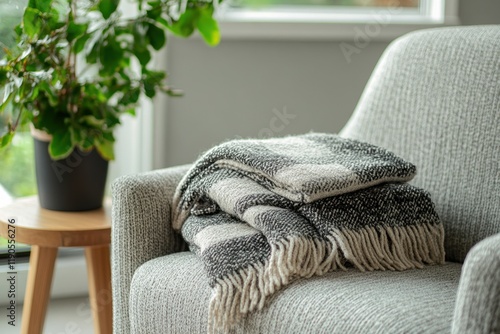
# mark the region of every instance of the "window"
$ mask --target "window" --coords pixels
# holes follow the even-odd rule
[[[0,206],[8,204],[12,197],[21,197],[35,194],[37,192],[35,178],[34,163],[33,140],[28,131],[24,131],[18,133],[9,147],[0,151]],[[21,22],[22,14],[28,0],[22,0],[20,1],[10,1],[0,3],[0,59],[4,54],[4,47],[10,48],[15,45],[15,35],[13,31],[14,27]],[[5,130],[8,119],[12,116],[7,109],[4,113],[0,114],[0,132]],[[7,250],[7,240],[0,237],[0,258],[6,258]],[[18,256],[29,250],[29,247],[17,244],[16,247],[16,252]],[[3,93],[0,87],[0,98],[3,98]]]
[[[364,7],[391,7],[398,6],[408,8],[418,8],[420,4],[420,0],[403,0],[399,1],[391,0],[238,0],[232,3],[234,7],[253,7],[258,8],[258,7],[281,6],[325,6],[348,7],[353,7],[357,8]]]
[[[15,43],[15,35],[13,31],[14,27],[21,22],[21,19],[24,8],[27,4],[27,0],[20,0],[18,1],[4,1],[0,2],[0,42],[2,46],[12,47]],[[0,50],[0,57],[3,57],[4,54],[3,47]]]
[[[369,38],[389,41],[410,31],[420,29],[437,26],[459,24],[457,0],[233,0],[229,3],[222,2],[219,14],[221,25],[222,35],[224,39],[239,38],[280,39],[324,39],[351,40],[356,37],[357,31],[365,29],[376,32]]]

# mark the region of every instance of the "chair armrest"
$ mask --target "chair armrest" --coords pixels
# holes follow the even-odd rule
[[[459,285],[452,329],[452,333],[496,334],[500,333],[500,233],[483,240],[474,246],[468,254],[465,260]]]
[[[187,172],[189,165],[185,165],[141,174],[121,177],[114,181],[112,185],[112,238],[111,254],[113,309],[113,333],[126,334],[130,332],[129,313],[129,293],[132,276],[138,267],[151,259],[184,249],[184,242],[178,234],[173,232],[170,222],[171,201],[176,187],[183,175]]]

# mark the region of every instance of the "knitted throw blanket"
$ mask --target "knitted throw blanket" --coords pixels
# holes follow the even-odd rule
[[[360,270],[403,270],[444,262],[444,232],[429,195],[420,189],[405,183],[415,175],[415,166],[379,147],[334,135],[314,133],[277,139],[229,141],[218,146],[201,156],[181,181],[174,196],[173,227],[180,231],[192,250],[203,261],[213,293],[209,308],[209,331],[227,331],[245,315],[264,306],[266,298],[295,278],[321,275],[329,271],[353,266]]]

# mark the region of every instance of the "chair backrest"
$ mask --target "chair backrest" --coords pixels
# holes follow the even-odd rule
[[[463,262],[468,251],[474,244],[488,236],[500,232],[500,25],[443,28],[418,31],[399,38],[388,47],[375,69],[352,117],[341,132],[342,136],[366,141],[389,149],[417,165],[417,176],[411,183],[429,191],[445,227],[445,247],[448,261]]]

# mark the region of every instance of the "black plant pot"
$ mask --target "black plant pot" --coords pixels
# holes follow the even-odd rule
[[[36,176],[40,206],[46,209],[61,211],[83,211],[97,209],[102,206],[108,166],[108,162],[99,155],[95,149],[89,152],[83,152],[76,148],[71,155],[65,159],[57,160],[52,160],[48,152],[49,142],[34,138],[35,142],[35,154]]]

